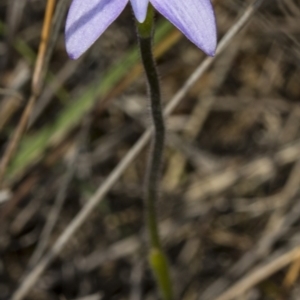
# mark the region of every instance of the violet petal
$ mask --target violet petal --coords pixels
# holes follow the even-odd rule
[[[217,39],[216,32],[216,23],[213,8],[210,0],[150,0],[154,7],[159,12],[179,29],[190,40],[207,54],[211,56],[215,55],[216,43]]]
[[[71,4],[67,18],[65,31],[66,41],[66,47],[68,55],[73,59],[77,58],[85,52],[99,37],[107,28],[119,15],[123,10],[128,2],[128,0],[73,0]]]
[[[147,11],[149,0],[130,0],[134,13],[135,16],[138,21],[138,22],[143,23],[145,20],[147,13]]]

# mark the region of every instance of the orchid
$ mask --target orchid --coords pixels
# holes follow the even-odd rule
[[[108,27],[120,14],[130,1],[136,20],[140,23],[144,23],[146,17],[149,1],[158,12],[160,13],[182,32],[185,36],[208,55],[213,56],[216,48],[216,26],[214,12],[212,7],[211,0],[73,0],[70,7],[66,24],[66,46],[68,54],[72,59],[76,59],[84,53],[100,36]]]
[[[170,300],[174,299],[168,260],[164,252],[161,242],[157,219],[156,204],[159,198],[160,174],[163,157],[165,138],[165,129],[159,78],[152,49],[152,44],[154,25],[154,8],[172,23],[190,40],[207,54],[213,56],[216,48],[216,23],[211,0],[73,0],[68,15],[66,25],[66,48],[70,57],[76,59],[88,49],[120,14],[130,1],[135,18],[141,58],[148,84],[149,101],[153,126],[153,132],[152,143],[145,175],[145,186],[144,199],[146,225],[148,233],[150,246],[148,260],[163,300]]]

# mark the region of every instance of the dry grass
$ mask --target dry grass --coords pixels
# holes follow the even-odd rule
[[[41,74],[42,90],[33,94],[31,81],[47,1],[3,0],[0,5],[0,158],[4,156],[10,137],[15,130],[30,96],[37,95],[37,101],[17,151],[12,153],[0,192],[0,299],[8,299],[43,264],[26,293],[28,299],[131,299],[158,299],[150,272],[145,261],[146,243],[143,227],[142,189],[147,151],[142,147],[150,136],[148,132],[134,154],[127,156],[148,125],[144,78],[140,74],[137,58],[127,59],[136,42],[131,12],[128,8],[80,61],[70,61],[65,54],[62,25],[52,29],[43,68],[48,71],[45,77]],[[300,152],[300,65],[299,28],[300,4],[298,0],[265,0],[242,31],[234,35],[229,45],[213,59],[203,63],[212,64],[181,96],[182,100],[168,119],[168,135],[159,208],[161,230],[165,247],[169,256],[178,299],[194,300],[267,299],[299,299],[299,286]],[[171,27],[158,42],[157,53],[165,104],[181,89],[188,78],[205,59],[204,55]],[[220,39],[233,28],[252,1],[215,0]],[[54,16],[56,25],[64,15],[63,5],[68,2],[60,0]]]

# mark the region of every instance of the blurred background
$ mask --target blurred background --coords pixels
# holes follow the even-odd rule
[[[246,25],[231,41],[224,51],[216,56],[211,66],[189,90],[172,115],[166,120],[167,138],[161,185],[161,198],[158,206],[161,234],[170,261],[177,299],[193,300],[228,299],[300,299],[299,271],[300,267],[300,61],[300,2],[296,0],[265,0]],[[27,128],[6,169],[0,195],[0,299],[9,299],[20,283],[41,260],[76,215],[90,199],[150,124],[146,94],[147,90],[136,46],[137,41],[133,15],[129,6],[83,57],[73,62],[67,57],[64,44],[64,20],[70,1],[59,0],[56,5],[46,60],[41,78],[42,86],[30,115]],[[159,299],[146,259],[147,245],[145,234],[142,196],[148,146],[139,153],[104,197],[29,291],[24,299],[66,300],[131,299]],[[9,141],[33,92],[31,85],[47,0],[0,0],[0,158],[4,156]],[[157,14],[155,47],[165,105],[179,91],[192,73],[205,60],[205,55],[161,17]],[[214,0],[220,40],[254,2],[249,0]]]

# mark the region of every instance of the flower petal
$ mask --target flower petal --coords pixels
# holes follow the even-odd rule
[[[213,56],[215,53],[217,37],[216,36],[216,23],[213,8],[210,0],[150,0],[153,5],[156,9],[158,11],[172,23],[189,39],[207,54]]]
[[[73,0],[71,4],[67,18],[65,31],[67,52],[72,59],[76,59],[87,50],[119,15],[121,13],[128,2],[128,0]]]
[[[147,11],[149,0],[130,0],[134,13],[135,16],[138,21],[138,22],[143,23],[145,20],[147,13]]]

